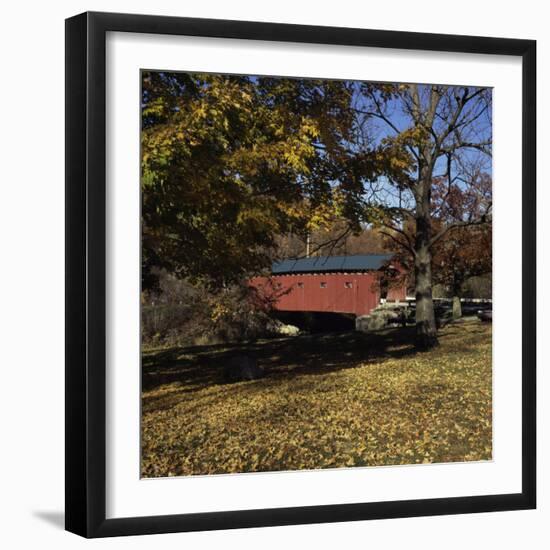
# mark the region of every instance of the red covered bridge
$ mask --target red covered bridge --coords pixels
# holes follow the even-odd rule
[[[331,256],[284,260],[273,264],[271,277],[255,277],[250,281],[263,297],[272,302],[274,308],[283,311],[329,312],[354,314],[359,316],[368,314],[379,305],[381,298],[397,301],[406,299],[406,288],[404,283],[395,283],[391,281],[399,271],[398,265],[392,264],[392,255],[354,255],[352,256]]]

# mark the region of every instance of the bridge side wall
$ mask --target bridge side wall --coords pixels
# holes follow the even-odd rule
[[[251,284],[264,296],[273,301],[275,309],[286,311],[302,311],[348,313],[359,315],[366,315],[379,304],[380,295],[379,272],[366,272],[361,273],[296,274],[286,275],[277,275],[270,277],[257,277],[251,280]],[[390,289],[388,299],[400,299],[401,294],[405,295],[404,290],[396,289]]]

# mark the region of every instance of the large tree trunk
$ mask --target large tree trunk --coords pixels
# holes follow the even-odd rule
[[[417,251],[415,262],[416,300],[416,346],[420,349],[429,349],[438,345],[432,290],[431,252],[426,246]]]
[[[430,349],[438,345],[437,332],[432,292],[432,256],[430,247],[431,231],[430,195],[431,191],[431,170],[426,168],[421,172],[418,190],[416,212],[415,267],[416,320],[416,347],[423,350]]]

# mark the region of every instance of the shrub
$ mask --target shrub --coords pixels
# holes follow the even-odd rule
[[[165,272],[159,272],[159,290],[142,294],[141,322],[142,343],[145,347],[201,345],[254,339],[266,333],[270,324],[269,308],[258,299],[253,290],[245,284],[233,286],[216,291],[210,290],[205,286],[185,280],[181,280]]]

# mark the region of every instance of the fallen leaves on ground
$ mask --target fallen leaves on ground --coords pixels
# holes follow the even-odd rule
[[[261,342],[254,345],[267,372],[265,379],[224,385],[219,375],[223,367],[225,350],[218,346],[198,349],[158,350],[144,353],[144,380],[142,428],[142,476],[152,477],[427,463],[490,460],[492,451],[492,397],[491,326],[478,323],[453,324],[441,331],[439,348],[418,354],[411,346],[395,338],[381,346],[380,340],[355,333]]]

